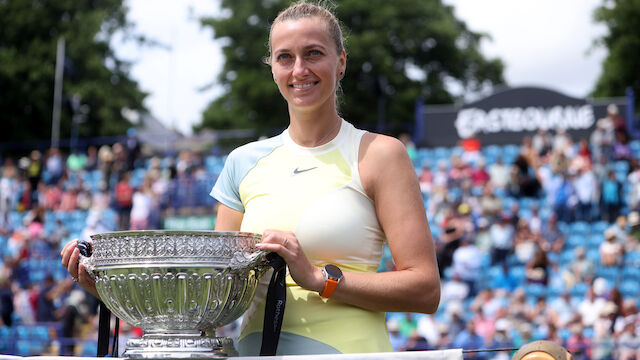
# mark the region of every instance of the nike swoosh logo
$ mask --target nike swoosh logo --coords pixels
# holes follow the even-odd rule
[[[298,168],[294,169],[292,175],[295,175],[312,170],[317,168],[317,166],[315,167],[313,167],[305,169],[300,169]]]

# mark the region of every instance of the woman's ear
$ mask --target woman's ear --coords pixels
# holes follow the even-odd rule
[[[338,79],[342,79],[346,71],[346,51],[342,50],[341,54],[339,55],[338,64]]]

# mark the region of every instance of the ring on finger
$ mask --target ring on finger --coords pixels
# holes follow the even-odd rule
[[[72,280],[77,283],[78,281],[78,277],[72,277]]]

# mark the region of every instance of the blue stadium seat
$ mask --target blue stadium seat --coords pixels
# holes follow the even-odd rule
[[[624,262],[625,266],[633,266],[640,267],[640,251],[631,251],[633,252],[629,252],[624,255]]]
[[[573,285],[569,291],[572,297],[583,297],[588,289],[589,285],[583,282],[581,282]]]
[[[592,261],[596,264],[599,264],[600,260],[600,253],[598,248],[588,248],[586,252],[586,258]]]
[[[565,245],[565,249],[572,249],[576,247],[581,246],[587,247],[589,244],[588,236],[584,235],[585,234],[571,232],[571,234],[566,238]]]
[[[449,159],[451,152],[448,148],[444,147],[437,147],[433,149],[433,155],[436,161],[442,159],[449,160]]]
[[[535,299],[543,297],[546,298],[547,294],[547,288],[545,285],[539,284],[526,284],[524,287],[525,294],[531,301],[531,299]]]
[[[593,233],[587,236],[587,244],[589,248],[593,248],[597,249],[605,240],[604,235],[601,233]]]
[[[579,221],[575,221],[577,222],[572,222],[570,225],[570,229],[569,229],[572,234],[576,234],[585,235],[589,233],[590,231],[590,226],[587,222]]]
[[[591,231],[592,233],[596,233],[603,234],[604,232],[610,225],[608,222],[604,221],[596,221],[591,224]]]
[[[640,284],[638,281],[632,280],[625,280],[620,283],[619,288],[620,291],[622,295],[626,298],[626,297],[637,298],[640,293]]]
[[[596,276],[601,277],[608,281],[610,285],[614,285],[618,283],[619,277],[621,274],[621,272],[619,268],[615,266],[599,266],[596,270]]]
[[[640,269],[639,267],[631,266],[624,266],[622,270],[622,277],[623,281],[630,280],[636,281],[640,281]]]

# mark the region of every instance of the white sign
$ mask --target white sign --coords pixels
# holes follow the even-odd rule
[[[476,108],[464,109],[458,112],[455,124],[459,138],[468,138],[480,133],[520,132],[525,131],[536,131],[540,129],[548,130],[553,129],[588,129],[593,126],[595,120],[592,106],[588,104],[580,106],[557,106],[550,108],[537,107],[515,108],[497,108],[487,111]]]

